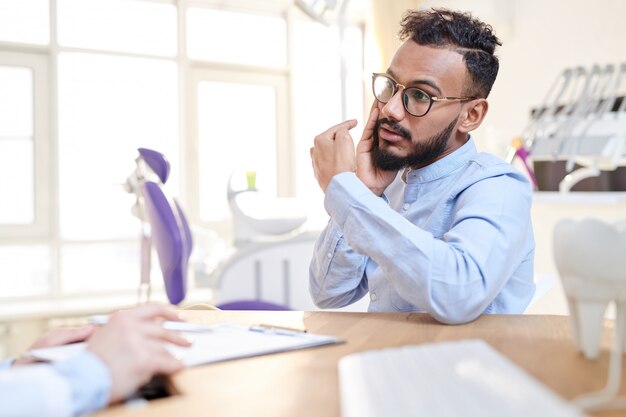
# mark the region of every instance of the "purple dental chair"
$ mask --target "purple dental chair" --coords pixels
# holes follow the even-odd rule
[[[150,297],[150,283],[151,249],[155,248],[162,273],[167,296],[171,304],[177,305],[184,300],[187,288],[186,284],[188,264],[193,245],[190,228],[181,206],[172,198],[167,196],[163,189],[170,172],[170,165],[164,155],[156,151],[139,147],[135,172],[129,177],[125,186],[126,190],[137,195],[137,202],[132,211],[142,222],[141,259],[141,281],[139,289],[139,301],[147,301]],[[218,308],[226,310],[287,310],[290,308],[275,303],[254,299],[242,299],[219,304]]]
[[[150,282],[151,248],[155,248],[162,273],[167,296],[171,304],[179,304],[185,298],[188,263],[193,244],[189,225],[181,208],[175,200],[166,196],[162,188],[168,178],[170,170],[170,165],[164,155],[156,151],[144,148],[138,148],[139,156],[136,160],[137,168],[127,182],[126,190],[137,194],[138,200],[133,212],[142,222],[141,265],[141,282],[139,290],[139,297],[142,302],[142,292],[147,291],[146,299],[150,298]]]

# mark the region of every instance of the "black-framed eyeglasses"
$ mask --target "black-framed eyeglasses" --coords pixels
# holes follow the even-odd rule
[[[461,101],[477,99],[479,97],[440,97],[432,96],[426,92],[416,87],[407,87],[398,83],[387,74],[381,73],[374,73],[372,77],[372,86],[374,97],[380,102],[384,104],[388,103],[401,87],[403,88],[402,101],[403,105],[406,111],[410,114],[417,117],[421,117],[427,114],[434,102],[447,101]]]

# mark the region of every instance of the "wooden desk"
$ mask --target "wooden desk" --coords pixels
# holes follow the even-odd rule
[[[303,327],[314,333],[334,335],[345,340],[344,344],[238,360],[187,369],[172,378],[181,395],[152,401],[145,407],[131,410],[118,405],[101,412],[98,416],[162,416],[172,417],[201,416],[220,417],[224,416],[285,417],[340,417],[337,363],[340,358],[353,352],[404,345],[474,338],[484,339],[500,352],[566,399],[570,399],[580,394],[602,388],[606,382],[609,338],[603,340],[604,351],[596,362],[588,361],[577,352],[570,336],[568,316],[486,315],[469,324],[455,326],[441,325],[425,314],[405,313],[266,312],[187,311],[183,313],[190,322],[211,323],[222,321],[252,324],[266,323],[294,327]],[[603,412],[590,414],[596,416],[625,416],[623,412]]]

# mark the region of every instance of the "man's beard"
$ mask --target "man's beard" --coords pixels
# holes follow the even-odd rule
[[[373,165],[377,168],[384,171],[397,171],[406,167],[419,167],[424,166],[436,160],[447,148],[448,142],[458,118],[457,117],[445,128],[438,133],[423,141],[413,142],[410,131],[396,123],[384,118],[377,121],[373,136],[374,140],[373,147],[371,152]],[[408,155],[403,157],[395,155],[388,151],[381,149],[379,135],[379,129],[382,124],[387,125],[398,134],[411,142],[412,148]]]

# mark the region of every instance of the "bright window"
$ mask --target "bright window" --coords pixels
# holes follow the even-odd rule
[[[19,239],[47,236],[51,211],[50,203],[49,140],[48,112],[50,106],[48,100],[48,72],[47,57],[40,54],[32,54],[0,50],[0,193],[6,202],[0,206],[0,238],[6,242],[13,243],[12,239]]]
[[[29,44],[47,44],[49,40],[49,4],[48,0],[0,0],[0,41],[13,42]]]
[[[337,28],[324,26],[295,11],[292,1],[264,3],[254,0],[233,2],[182,2],[159,0],[0,0],[0,195],[12,204],[0,204],[0,298],[75,295],[135,290],[139,281],[139,221],[130,213],[136,197],[125,192],[121,186],[134,169],[139,146],[163,152],[172,164],[166,190],[179,201],[192,225],[208,226],[228,239],[232,234],[227,195],[229,179],[235,189],[246,188],[246,173],[255,172],[255,188],[271,197],[301,197],[310,209],[309,217],[324,221],[323,196],[312,174],[309,152],[314,136],[342,120],[340,37]],[[347,118],[363,119],[362,30],[352,26],[345,31]],[[153,285],[162,286],[157,256],[153,255]],[[356,141],[360,137],[360,126],[352,132]]]
[[[177,48],[176,12],[175,5],[143,1],[115,0],[57,0],[58,6],[58,40],[61,45],[82,48],[127,52],[165,56],[175,56]]]
[[[25,138],[0,138],[0,195],[4,196],[5,204],[0,204],[0,224],[32,224],[34,220],[34,193],[33,141]]]
[[[323,194],[312,173],[309,150],[312,145],[314,137],[334,125],[342,121],[342,103],[340,71],[340,39],[338,30],[307,21],[300,21],[295,24],[294,41],[299,47],[294,49],[293,62],[293,98],[295,141],[295,168],[297,197],[307,201],[309,220],[312,225],[323,227],[328,218],[323,205]],[[350,131],[355,143],[360,139],[363,123],[364,106],[363,101],[363,85],[362,32],[356,28],[347,28],[345,38],[347,107],[346,119],[358,119],[359,125]]]
[[[188,33],[188,55],[192,59],[278,68],[285,67],[287,60],[287,35],[285,19],[280,17],[228,12],[208,9],[190,8],[187,15]]]
[[[7,245],[5,246],[0,246],[0,263],[2,274],[0,281],[0,297],[4,298],[43,295],[51,291],[51,282],[50,278],[52,271],[50,252],[49,246],[45,245]]]
[[[35,191],[34,186],[34,139],[33,72],[31,68],[19,67],[0,66],[0,195],[5,197],[10,204],[0,204],[0,224],[29,224],[34,222],[35,213],[34,200]]]
[[[178,157],[178,99],[177,68],[174,62],[148,59],[74,53],[62,53],[59,57],[59,174],[60,231],[62,239],[79,240],[94,240],[128,238],[136,238],[139,228],[138,220],[129,214],[135,199],[123,191],[121,185],[134,169],[134,161],[139,147],[151,148],[164,153],[173,164],[171,177],[168,183],[171,193],[176,194],[179,168]]]
[[[222,221],[228,219],[228,207],[226,197],[229,178],[234,175],[232,183],[234,188],[243,189],[240,185],[246,172],[256,172],[256,188],[271,196],[276,196],[277,188],[277,95],[275,87],[267,84],[253,83],[248,84],[218,81],[201,81],[198,85],[198,124],[200,215],[201,220],[209,222]]]
[[[96,289],[100,291],[134,290],[138,287],[140,280],[140,267],[138,263],[140,249],[139,242],[113,242],[109,243],[94,243],[64,244],[60,253],[60,271],[63,279],[61,291],[65,294],[76,294],[92,292]],[[153,287],[158,288],[164,286],[158,263],[157,256],[152,256],[151,279]]]

